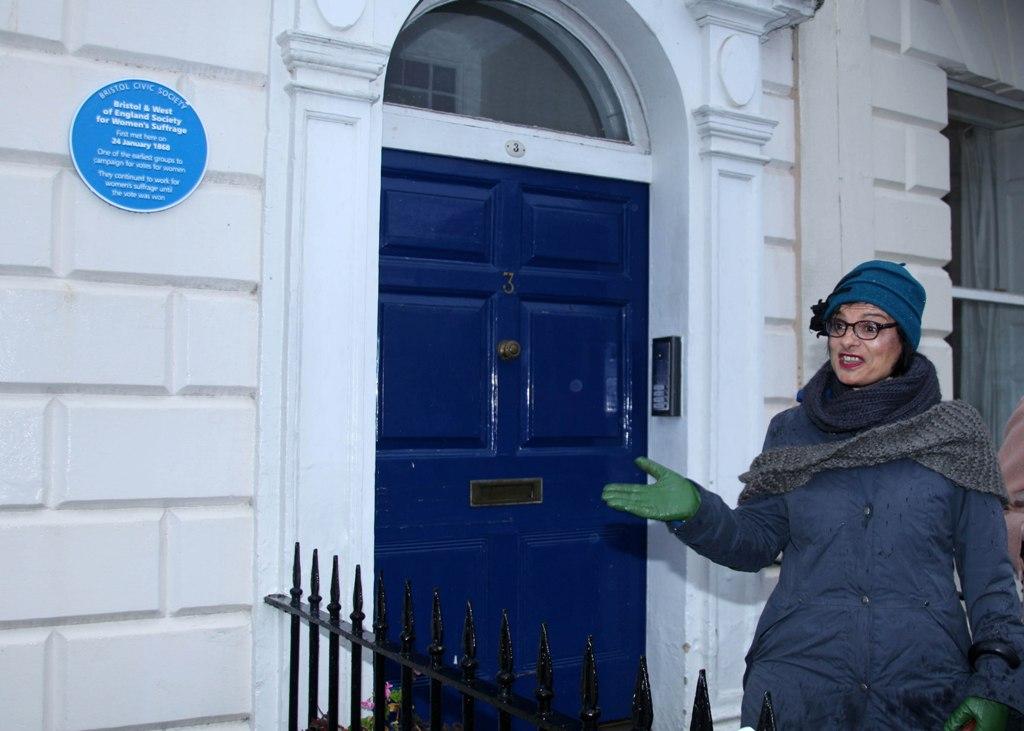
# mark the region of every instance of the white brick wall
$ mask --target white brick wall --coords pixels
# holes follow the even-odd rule
[[[902,192],[893,192],[886,189],[880,189],[875,191],[875,235],[876,249],[880,252],[939,261],[948,260],[950,253],[950,209],[940,198],[930,195],[919,196]]]
[[[73,49],[136,58],[154,59],[169,65],[186,65],[202,64],[210,67],[248,72],[258,78],[266,73],[270,16],[265,3],[255,3],[248,6],[227,2],[210,3],[206,0],[177,0],[173,3],[140,3],[135,0],[80,0],[71,6],[74,20]],[[232,42],[225,42],[225,32],[229,29]],[[126,26],[133,28],[131,33],[123,32]]]
[[[65,221],[62,240],[68,251],[67,273],[95,278],[107,276],[127,279],[207,284],[211,279],[214,286],[239,286],[259,280],[259,249],[252,245],[260,236],[260,191],[250,188],[206,182],[177,209],[164,215],[152,214],[144,239],[135,234],[136,223],[121,211],[103,202],[75,179],[73,171],[65,171],[66,208],[74,214]]]
[[[0,105],[0,138],[5,148],[34,153],[44,160],[66,160],[69,126],[82,101],[106,83],[121,78],[145,77],[183,92],[198,113],[206,131],[209,151],[208,174],[217,179],[251,176],[244,180],[250,186],[257,184],[262,173],[265,111],[265,92],[261,85],[233,83],[213,77],[180,73],[147,64],[145,68],[36,52],[19,48],[4,48],[4,73],[0,74],[0,99],[23,101]],[[38,109],[40,89],[45,90],[46,107]],[[254,2],[245,13],[264,13]],[[168,35],[177,35],[167,28]]]
[[[150,386],[164,388],[167,366],[166,291],[117,285],[71,283],[66,281],[5,278],[0,281],[0,382],[32,385],[59,384]]]
[[[5,562],[5,583],[18,589],[9,593],[0,607],[0,621],[7,622],[57,617],[70,617],[122,612],[157,612],[160,602],[160,558],[159,511],[134,511],[120,510],[71,514],[48,511],[26,515],[13,514],[0,517],[0,552]]]
[[[5,587],[0,622],[0,729],[207,728],[229,731],[247,728],[252,705],[251,634],[257,355],[267,66],[272,48],[269,2],[139,4],[130,0],[66,2],[59,0],[0,0],[0,320],[0,571]],[[78,178],[68,157],[68,129],[79,104],[104,83],[127,77],[146,77],[177,89],[192,101],[208,133],[209,155],[206,179],[185,203],[157,214],[133,214],[113,208],[95,197]]]
[[[945,126],[947,118],[946,87],[946,74],[935,65],[897,54],[877,47],[871,54],[872,105],[877,112],[904,116],[923,124],[929,124],[937,130]]]
[[[181,338],[181,349],[176,359],[182,381],[178,387],[187,390],[239,387],[255,389],[256,382],[257,334],[257,311],[251,298],[240,295],[233,296],[191,292],[180,294],[180,306],[176,307],[176,318],[180,319],[184,332]]]
[[[250,622],[247,614],[226,614],[218,616],[160,620],[125,621],[112,626],[84,625],[62,628],[54,632],[51,662],[55,665],[54,698],[54,728],[68,731],[162,723],[194,716],[216,719],[243,714],[250,703]]]
[[[950,46],[949,28],[938,6],[922,7],[931,3],[908,2],[907,9],[920,25],[909,34],[900,32],[899,22],[893,27],[871,26],[880,34],[870,52],[873,166],[873,234],[876,257],[905,262],[926,288],[929,297],[923,321],[922,352],[935,362],[946,397],[951,396],[952,376],[950,351],[943,339],[952,328],[950,279],[942,268],[950,257],[950,209],[941,199],[949,189],[948,143],[939,130],[947,124],[946,73],[934,63],[935,53]]]
[[[255,439],[254,406],[249,398],[186,399],[161,399],[130,397],[115,399],[82,396],[59,399],[64,409],[63,440],[54,448],[61,455],[54,461],[61,473],[56,477],[60,490],[53,500],[58,504],[81,504],[95,501],[220,499],[243,500],[252,495],[253,464],[252,445]]]
[[[180,508],[167,511],[164,525],[167,545],[167,609],[173,613],[183,613],[212,606],[241,606],[251,602],[252,586],[252,573],[248,569],[253,542],[251,516],[246,508],[227,507],[218,509],[198,508]],[[218,556],[217,562],[210,562],[210,556]]]
[[[802,108],[803,134],[814,141],[801,146],[801,165],[807,185],[802,191],[803,228],[817,232],[817,241],[800,254],[804,272],[832,271],[832,261],[841,262],[844,270],[870,255],[906,263],[928,291],[921,350],[935,362],[945,396],[952,395],[952,357],[944,338],[952,328],[950,280],[943,268],[950,257],[950,211],[942,199],[949,187],[948,143],[940,132],[947,124],[947,88],[949,78],[1019,99],[1024,89],[1024,54],[1018,53],[1024,22],[1024,3],[977,2],[972,0],[866,0],[862,3],[826,3],[814,20],[801,27],[801,91],[814,99],[831,97],[824,106]],[[810,363],[813,344],[805,340],[805,363]],[[838,221],[837,227],[810,224],[822,221]]]
[[[787,29],[772,33],[762,47],[763,88],[762,109],[764,115],[778,121],[772,139],[764,148],[764,154],[769,158],[763,184],[765,251],[765,325],[764,336],[766,370],[764,383],[766,424],[774,414],[792,405],[801,379],[797,332],[803,327],[804,317],[797,310],[798,273],[797,268],[797,217],[796,90],[794,84],[793,32]]]
[[[3,678],[0,688],[0,707],[3,711],[4,727],[12,729],[44,729],[47,709],[46,682],[46,651],[49,632],[45,630],[25,630],[10,630],[0,633],[0,674]]]
[[[0,31],[9,34],[8,42],[29,42],[35,39],[44,39],[49,41],[60,42],[62,35],[63,3],[58,0],[38,0],[28,3],[21,0],[1,0],[0,5]]]
[[[52,250],[54,239],[55,184],[59,173],[59,168],[22,165],[0,164],[0,220],[5,222],[0,231],[0,272],[13,268],[23,268],[28,271],[49,272],[52,266]]]
[[[48,402],[48,398],[27,396],[10,396],[0,401],[0,481],[0,508],[38,506],[42,505],[47,479],[47,441],[44,426],[44,416]]]

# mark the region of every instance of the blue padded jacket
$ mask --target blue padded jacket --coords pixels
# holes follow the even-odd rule
[[[785,494],[754,499],[732,510],[718,496],[701,488],[701,506],[693,519],[668,525],[677,538],[714,562],[742,571],[760,571],[783,552],[780,578],[763,611],[747,656],[742,713],[743,725],[755,726],[764,690],[771,690],[779,729],[939,729],[952,711],[967,695],[986,697],[1024,712],[1024,665],[1014,672],[999,658],[984,655],[973,673],[966,658],[972,639],[998,638],[1011,643],[1024,662],[1024,622],[1007,552],[1003,510],[997,496],[960,488],[945,477],[906,458],[878,466],[822,471],[806,484]],[[775,416],[769,427],[764,449],[811,444],[850,437],[823,432],[810,421],[801,405]],[[954,575],[958,575],[965,602],[959,600]]]

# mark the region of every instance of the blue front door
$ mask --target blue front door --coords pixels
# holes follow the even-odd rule
[[[647,286],[648,187],[642,184],[388,150],[383,155],[381,212],[376,517],[376,564],[383,571],[392,607],[399,607],[403,578],[413,581],[419,649],[429,642],[430,591],[437,586],[443,602],[448,663],[459,653],[464,602],[473,601],[480,646],[481,673],[494,678],[500,612],[509,611],[519,692],[532,695],[540,622],[547,622],[555,662],[556,707],[574,716],[578,711],[579,663],[587,633],[595,635],[604,719],[627,717],[637,660],[645,645],[645,524],[603,507],[600,491],[605,482],[642,479],[631,461],[646,450]]]

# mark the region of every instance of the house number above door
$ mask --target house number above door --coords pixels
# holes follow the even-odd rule
[[[509,156],[518,158],[524,156],[526,152],[526,145],[517,140],[510,140],[505,143],[505,149]]]

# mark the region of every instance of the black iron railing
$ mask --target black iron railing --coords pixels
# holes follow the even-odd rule
[[[300,546],[296,542],[293,563],[293,585],[288,595],[276,594],[265,597],[266,603],[290,615],[290,648],[288,731],[300,730],[299,690],[301,626],[308,625],[308,675],[306,724],[303,729],[339,731],[340,640],[347,642],[350,658],[350,731],[363,728],[361,693],[363,648],[372,653],[372,688],[373,728],[377,731],[389,729],[385,663],[390,660],[400,666],[400,707],[397,714],[400,731],[413,731],[421,727],[413,713],[413,674],[429,679],[429,730],[442,731],[442,688],[449,688],[461,695],[462,731],[474,731],[476,722],[476,704],[479,700],[497,711],[499,731],[510,729],[512,718],[518,718],[539,729],[584,731],[597,730],[600,717],[596,661],[592,637],[586,640],[580,684],[580,713],[576,719],[553,710],[553,667],[546,626],[541,625],[534,700],[513,693],[511,689],[516,677],[513,666],[511,631],[507,616],[503,611],[499,640],[498,667],[494,683],[477,676],[477,639],[471,604],[467,603],[462,635],[462,654],[457,667],[442,664],[444,650],[440,595],[434,590],[431,618],[431,638],[426,655],[416,652],[411,584],[405,581],[401,630],[398,643],[389,641],[387,602],[382,577],[376,581],[372,634],[364,629],[363,594],[360,568],[356,566],[349,622],[342,620],[337,555],[333,559],[330,594],[325,614],[321,609],[318,551],[313,550],[308,603],[303,603]],[[640,658],[633,697],[631,727],[636,731],[651,730],[654,716],[645,657]],[[714,731],[705,672],[700,670],[689,731]],[[328,701],[326,714],[321,715],[318,704],[319,694],[320,641],[322,632],[328,635]],[[776,731],[770,695],[766,692],[757,731]]]

